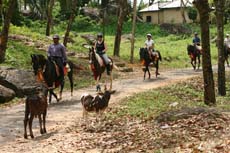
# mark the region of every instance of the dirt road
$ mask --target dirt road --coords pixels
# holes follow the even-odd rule
[[[65,129],[74,123],[76,119],[81,117],[81,111],[80,96],[84,93],[91,93],[95,94],[95,87],[84,88],[86,89],[75,90],[72,98],[69,93],[64,93],[62,102],[50,104],[48,109],[47,124],[47,128],[48,134],[41,136],[39,132],[38,122],[36,118],[33,126],[35,138],[34,140],[25,140],[23,137],[23,128],[24,108],[24,104],[20,104],[9,108],[0,108],[0,118],[1,122],[0,129],[0,152],[58,152],[56,147],[52,145],[48,145],[50,141],[57,140],[64,135],[69,136]],[[111,103],[115,103],[127,97],[147,90],[164,86],[196,76],[202,73],[199,71],[194,71],[191,69],[184,69],[180,70],[175,70],[164,72],[162,72],[159,78],[148,79],[143,81],[142,75],[138,74],[129,74],[133,77],[127,79],[115,80],[113,86],[116,92],[111,99]]]

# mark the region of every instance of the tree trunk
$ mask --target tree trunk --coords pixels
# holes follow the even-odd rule
[[[194,3],[199,12],[200,16],[201,38],[202,44],[203,53],[202,51],[202,61],[203,71],[204,89],[204,103],[208,105],[214,105],[216,102],[214,86],[213,73],[211,61],[210,47],[210,43],[209,20],[209,13],[210,9],[209,7],[208,0],[195,0]]]
[[[119,58],[120,54],[120,46],[122,31],[123,24],[125,15],[126,15],[126,11],[125,10],[127,5],[125,4],[127,4],[127,0],[119,0],[119,15],[118,20],[116,33],[114,47],[114,56],[118,56]]]
[[[69,20],[66,30],[66,32],[64,38],[64,43],[63,41],[64,46],[68,47],[67,46],[68,39],[69,37],[69,33],[71,29],[72,24],[75,18],[75,16],[77,5],[77,0],[73,0],[72,6],[72,10]]]
[[[181,13],[183,21],[183,23],[186,23],[185,11],[185,7],[184,0],[181,0]]]
[[[133,3],[133,17],[132,32],[131,47],[130,64],[131,63],[135,62],[133,61],[134,59],[134,49],[135,37],[136,23],[136,19],[137,11],[136,10],[137,0],[134,0]]]
[[[8,8],[5,14],[2,30],[0,34],[0,63],[3,63],[5,59],[5,52],[7,47],[8,37],[9,30],[11,19],[13,15],[14,9],[17,1],[15,0],[9,0],[8,4]]]
[[[216,13],[217,31],[217,37],[218,55],[218,91],[219,95],[224,96],[226,95],[226,89],[225,80],[226,82],[225,75],[225,64],[224,66],[225,61],[224,44],[224,14],[225,0],[214,0],[214,2],[216,10],[215,15]]]
[[[47,7],[47,21],[46,32],[46,36],[50,36],[50,33],[52,25],[52,12],[54,4],[54,0],[50,0],[50,1]]]
[[[27,4],[27,0],[24,0],[24,10],[26,10]]]

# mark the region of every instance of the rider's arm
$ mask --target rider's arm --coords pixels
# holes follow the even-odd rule
[[[47,56],[50,57],[51,55],[51,45],[50,45],[47,52]]]
[[[107,46],[105,42],[104,43],[104,48],[106,48],[102,51],[105,52],[107,51]]]
[[[62,45],[62,54],[63,62],[66,63],[67,59],[66,53],[66,49],[64,45]]]

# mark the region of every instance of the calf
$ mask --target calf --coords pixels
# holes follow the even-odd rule
[[[44,94],[37,94],[29,96],[26,99],[25,106],[25,110],[24,127],[24,138],[27,139],[27,124],[29,121],[29,126],[30,134],[31,138],[35,138],[34,137],[32,129],[32,124],[34,117],[37,117],[38,115],[40,128],[40,133],[42,134],[46,133],[46,129],[45,125],[46,123],[47,105],[48,107],[47,100],[47,92],[46,94],[42,93]]]
[[[96,112],[97,116],[103,112],[108,106],[108,105],[112,92],[108,91],[105,91],[105,92],[101,94],[103,95],[97,95],[93,97],[92,95],[88,94],[86,94],[82,95],[81,100],[81,101],[83,108],[83,118],[87,118],[88,111],[89,112]]]

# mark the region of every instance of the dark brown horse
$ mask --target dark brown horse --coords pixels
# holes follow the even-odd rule
[[[96,54],[93,47],[91,48],[89,48],[89,55],[90,67],[93,73],[94,77],[94,78],[96,81],[96,90],[100,92],[101,90],[101,88],[99,82],[104,71],[105,71],[105,67],[106,68],[104,63],[102,62],[104,61],[100,62],[98,61],[102,60],[100,56]],[[110,74],[110,86],[109,90],[112,90],[112,84],[113,76],[112,72],[114,65],[113,60],[110,58],[109,58],[111,62],[110,63],[110,71],[111,69]]]
[[[31,54],[32,61],[32,65],[34,72],[34,74],[38,77],[38,81],[44,81],[45,84],[49,90],[49,103],[51,102],[52,94],[56,99],[58,102],[61,98],[62,100],[62,93],[64,86],[64,79],[60,80],[60,78],[58,74],[58,71],[57,66],[54,61],[47,59],[42,55],[40,54],[33,54],[32,56]],[[73,89],[73,64],[70,60],[69,62],[68,60],[69,70],[67,73],[70,82],[71,90],[71,95],[72,97]],[[60,85],[60,94],[59,99],[58,99],[56,94],[52,91],[56,88],[59,87]]]
[[[139,53],[141,62],[144,67],[145,65],[144,72],[144,79],[145,81],[146,73],[147,71],[149,75],[149,79],[151,78],[151,74],[149,68],[149,67],[152,62],[154,66],[156,69],[155,74],[156,78],[159,74],[158,69],[159,71],[159,61],[163,60],[162,59],[160,52],[157,49],[156,51],[156,55],[151,57],[151,59],[149,53],[147,49],[148,48],[140,48],[140,49]]]
[[[196,65],[198,60],[198,64],[197,68],[199,69],[200,65],[200,59],[201,53],[201,49],[195,48],[195,46],[193,45],[188,45],[187,48],[187,52],[191,60],[191,64],[193,67],[195,71],[196,69]]]

